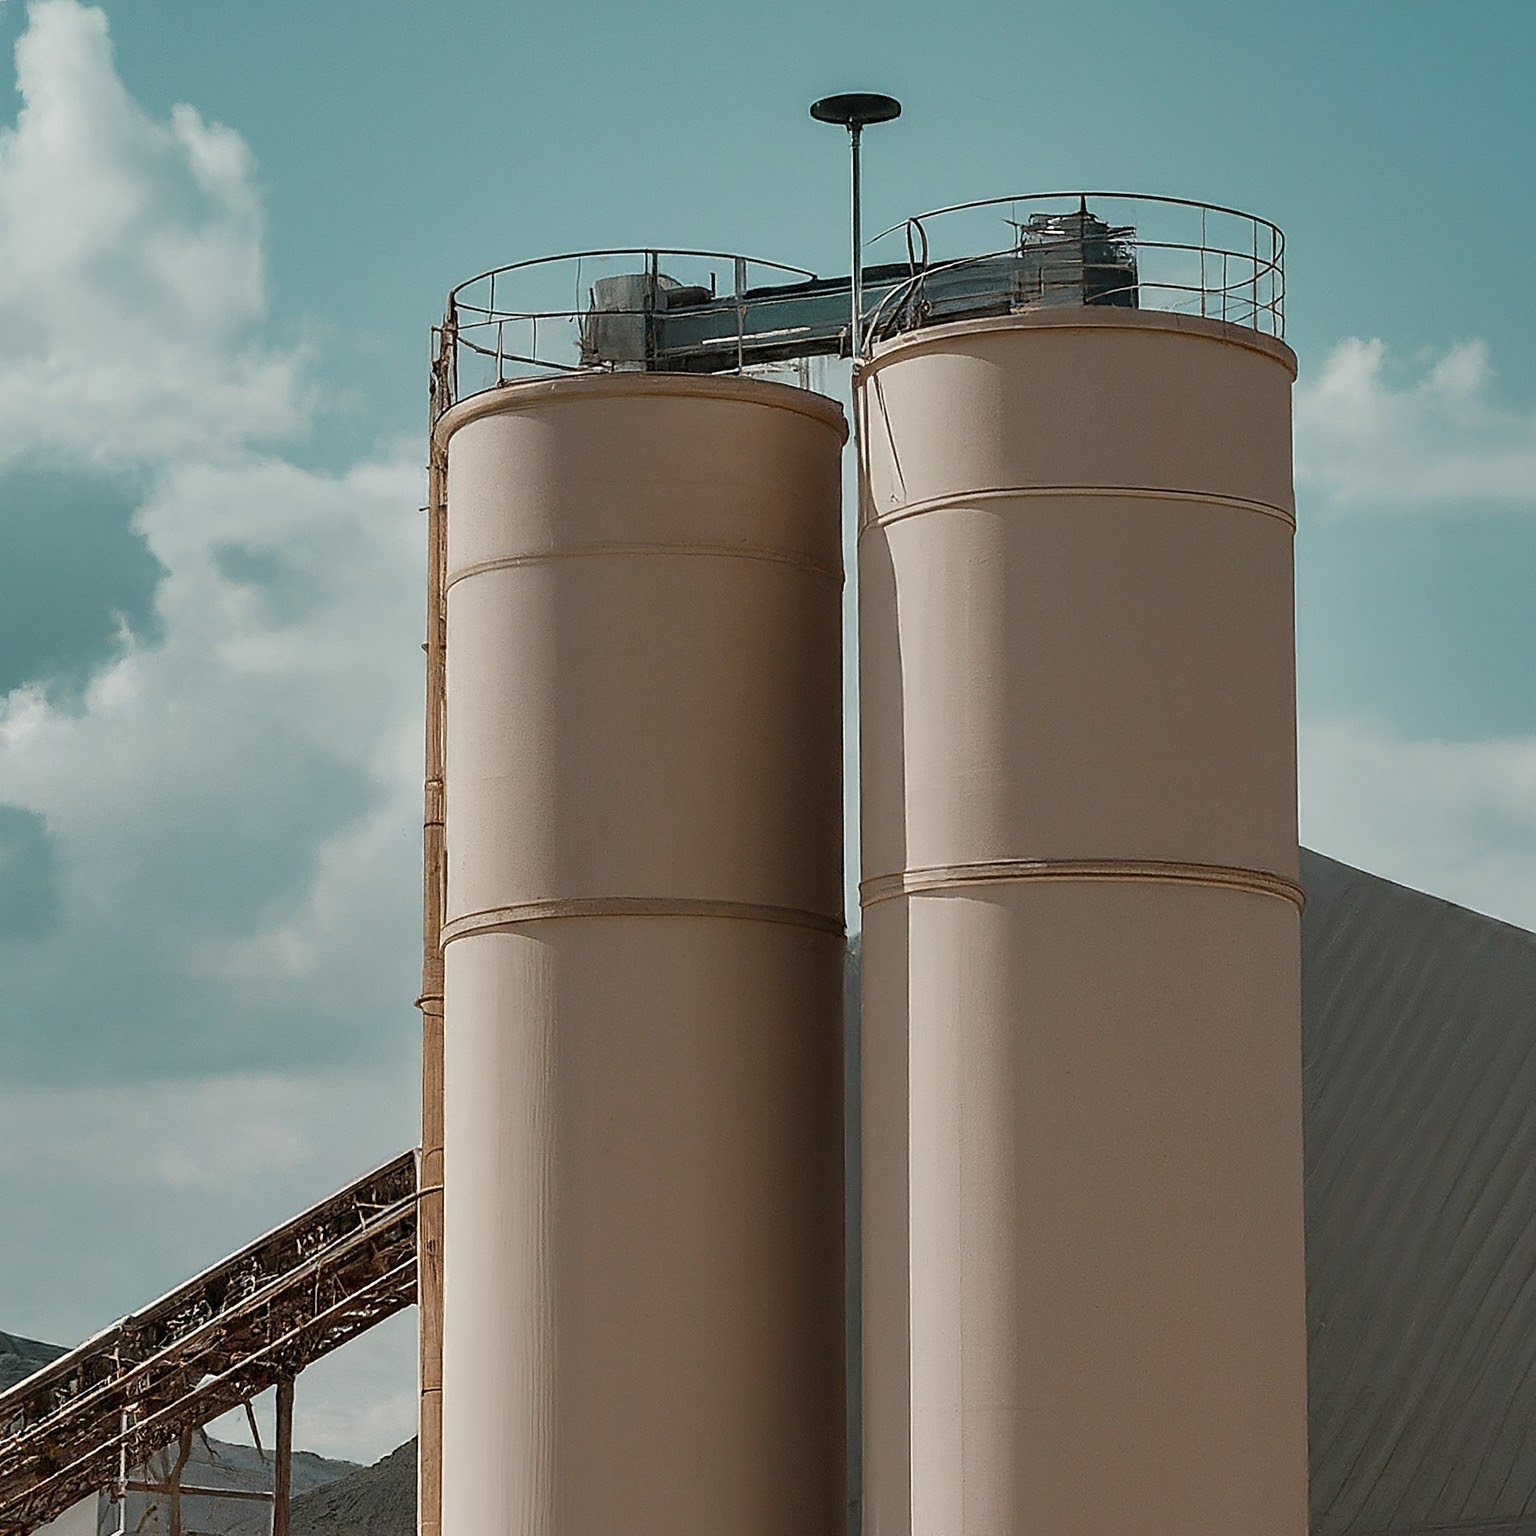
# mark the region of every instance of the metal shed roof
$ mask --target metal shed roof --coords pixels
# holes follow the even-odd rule
[[[1311,1526],[1315,1536],[1418,1536],[1475,1530],[1485,1536],[1536,1534],[1536,935],[1304,851],[1303,1000]]]

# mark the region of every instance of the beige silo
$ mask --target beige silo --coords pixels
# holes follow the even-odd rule
[[[877,347],[857,383],[864,458],[859,545],[862,745],[864,1536],[1305,1536],[1307,1516],[1290,421],[1294,355],[1278,340],[1231,324],[1133,309],[1075,307],[937,326]]]
[[[839,460],[846,427],[838,406],[809,392],[750,379],[619,372],[528,381],[477,395],[448,410],[435,431],[447,454],[445,1165],[442,1525],[444,1535],[835,1536],[843,1514],[840,662]]]

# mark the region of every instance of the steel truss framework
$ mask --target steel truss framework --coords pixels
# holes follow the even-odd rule
[[[278,1383],[289,1382],[308,1364],[416,1301],[417,1152],[397,1157],[139,1311],[120,1321],[0,1396],[0,1536],[24,1536],[97,1490],[120,1489],[156,1452]]]

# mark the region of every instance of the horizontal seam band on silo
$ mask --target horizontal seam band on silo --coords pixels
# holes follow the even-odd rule
[[[443,925],[440,939],[444,946],[460,938],[529,922],[592,917],[701,917],[761,922],[800,927],[840,937],[846,932],[842,918],[799,908],[746,902],[665,897],[621,897],[541,899],[464,914]]]
[[[609,545],[578,549],[532,552],[476,562],[452,574],[445,583],[446,591],[462,580],[488,572],[583,558],[651,556],[725,558],[788,566],[839,584],[844,580],[842,570],[794,553],[754,547],[695,545],[690,546],[634,544],[630,545]]]
[[[1183,334],[1254,352],[1282,365],[1294,381],[1298,370],[1295,354],[1281,337],[1216,318],[1179,314],[1163,310],[1127,309],[1087,309],[1072,307],[948,322],[907,333],[886,343],[856,370],[855,381],[860,383],[894,361],[907,359],[915,354],[949,349],[957,339],[973,336],[1072,331]]]
[[[1264,515],[1279,520],[1295,531],[1296,521],[1294,510],[1266,502],[1216,493],[1165,488],[1117,486],[1044,485],[982,489],[946,494],[907,504],[864,521],[859,531],[885,526],[929,511],[967,507],[975,503],[996,500],[1035,498],[1074,498],[1160,500],[1212,505]]]
[[[847,441],[848,422],[840,404],[810,390],[738,376],[694,375],[665,373],[617,374],[604,371],[593,374],[503,381],[501,385],[464,397],[446,410],[431,428],[432,447],[446,450],[450,438],[460,428],[485,417],[540,409],[598,398],[617,398],[630,402],[650,398],[683,398],[780,410],[815,421],[837,432],[841,441]]]
[[[1306,900],[1299,882],[1271,872],[1244,867],[1155,860],[1123,860],[1013,859],[917,869],[865,879],[859,889],[861,908],[905,895],[935,892],[977,885],[1045,880],[1192,884],[1216,888],[1241,890],[1286,900],[1301,911]]]

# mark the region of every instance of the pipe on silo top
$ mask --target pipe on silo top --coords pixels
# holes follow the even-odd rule
[[[1306,1536],[1307,1510],[1290,417],[1294,357],[1281,342],[1232,326],[1145,310],[1057,310],[935,327],[878,347],[856,382],[862,449],[860,530],[864,1533],[868,1536],[1105,1536]]]

